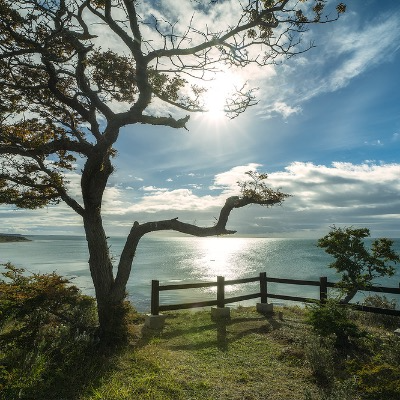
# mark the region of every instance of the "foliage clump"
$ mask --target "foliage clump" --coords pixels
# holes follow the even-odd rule
[[[37,393],[45,387],[51,387],[57,385],[57,380],[65,378],[65,371],[75,368],[91,351],[95,342],[94,332],[97,324],[94,299],[88,296],[82,295],[77,287],[70,284],[68,280],[54,273],[25,275],[25,269],[19,269],[8,263],[4,266],[3,279],[0,280],[0,399],[23,398],[39,398]]]
[[[399,399],[400,391],[400,368],[386,363],[376,362],[363,365],[357,373],[359,389],[362,391],[364,399],[369,400],[385,399],[386,400],[395,400]]]
[[[271,206],[276,204],[280,204],[287,198],[291,196],[291,195],[284,193],[279,190],[275,190],[267,186],[264,181],[268,178],[268,174],[264,173],[259,173],[256,171],[247,171],[246,174],[251,178],[250,180],[242,181],[237,182],[241,192],[242,197],[252,203],[264,206]]]
[[[326,338],[330,337],[334,338],[336,347],[339,349],[344,349],[348,348],[352,340],[360,337],[362,333],[356,324],[351,320],[348,308],[334,299],[329,299],[325,302],[312,304],[308,309],[307,319],[316,334]]]
[[[370,236],[370,232],[368,228],[339,227],[333,226],[328,234],[322,238],[318,240],[318,246],[325,249],[328,254],[332,255],[336,259],[329,266],[341,274],[341,280],[336,285],[345,292],[345,297],[341,301],[347,303],[354,297],[358,290],[367,289],[375,278],[387,276],[393,276],[395,271],[394,264],[400,262],[400,254],[396,253],[393,247],[393,240],[386,238],[381,238],[373,240],[371,244],[371,248],[367,250],[365,239]]]

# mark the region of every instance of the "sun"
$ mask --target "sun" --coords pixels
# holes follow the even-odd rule
[[[241,77],[229,70],[225,70],[218,73],[212,81],[211,81],[203,98],[206,118],[215,121],[220,121],[226,117],[227,102],[239,88],[243,85]]]

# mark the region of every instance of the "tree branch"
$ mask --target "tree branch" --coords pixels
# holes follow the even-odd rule
[[[211,227],[199,227],[193,224],[186,223],[179,221],[177,217],[169,220],[164,220],[139,224],[136,220],[128,236],[123,250],[121,254],[119,265],[112,292],[112,296],[116,298],[122,295],[121,290],[124,290],[130,275],[133,259],[140,239],[146,234],[153,232],[167,230],[171,230],[198,237],[204,237],[235,234],[236,230],[227,230],[226,227],[231,211],[236,208],[241,208],[251,204],[257,204],[267,206],[272,206],[276,204],[280,204],[283,200],[282,198],[259,200],[254,198],[234,196],[227,199],[220,212],[219,218],[216,224]],[[285,197],[289,196],[282,194]]]

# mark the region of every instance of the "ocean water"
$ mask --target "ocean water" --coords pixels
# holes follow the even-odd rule
[[[208,238],[182,237],[149,237],[142,238],[135,257],[131,275],[127,287],[129,298],[138,311],[145,312],[150,311],[151,280],[156,279],[162,284],[203,282],[216,281],[217,276],[224,276],[227,280],[258,276],[259,272],[266,272],[269,277],[311,280],[317,280],[322,276],[327,276],[329,281],[338,281],[338,275],[328,265],[334,259],[317,246],[317,240],[305,239],[253,238],[218,237]],[[31,272],[49,273],[54,271],[68,278],[86,294],[95,295],[88,267],[88,255],[85,238],[69,236],[28,236],[31,242],[0,243],[0,264],[10,262]],[[165,291],[160,294],[160,304],[168,304],[216,299],[216,288],[204,288],[174,291]],[[318,287],[313,287],[277,284],[269,284],[268,288],[269,292],[296,296],[318,298]],[[226,287],[226,297],[237,296],[258,291],[257,284],[244,284]],[[117,262],[124,243],[124,238],[110,238],[110,251]],[[377,280],[378,284],[397,288],[400,280],[400,265],[394,277]],[[239,303],[243,305],[255,304],[256,299]],[[395,298],[400,304],[400,296],[387,295],[388,299]],[[396,250],[400,251],[400,239],[395,241]],[[357,301],[361,301],[368,293],[358,295]],[[284,303],[278,299],[273,302]]]

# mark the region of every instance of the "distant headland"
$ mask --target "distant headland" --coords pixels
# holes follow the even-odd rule
[[[23,236],[19,234],[8,234],[0,233],[0,243],[7,242],[17,242],[30,241],[30,240]]]

